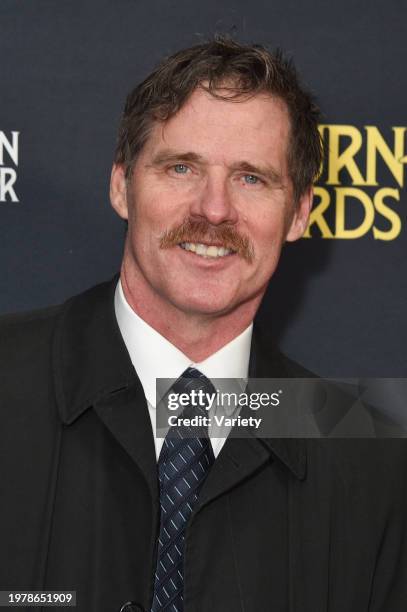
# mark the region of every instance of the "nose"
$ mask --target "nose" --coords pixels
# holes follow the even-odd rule
[[[223,223],[235,224],[238,219],[238,214],[233,201],[230,184],[227,177],[221,169],[217,169],[217,171],[209,172],[204,184],[191,205],[190,212],[192,217],[204,218],[213,225],[219,225]]]

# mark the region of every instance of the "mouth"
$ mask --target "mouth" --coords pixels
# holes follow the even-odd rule
[[[201,243],[186,242],[182,242],[178,245],[186,251],[189,251],[201,257],[214,259],[226,257],[232,255],[237,252],[233,250],[222,246],[213,245],[213,244],[208,245]]]

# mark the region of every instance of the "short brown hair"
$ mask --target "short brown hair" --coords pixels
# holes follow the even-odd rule
[[[179,51],[165,60],[141,83],[132,90],[127,98],[119,129],[118,141],[114,161],[125,166],[126,177],[130,177],[135,160],[145,143],[155,122],[167,120],[179,111],[188,98],[197,87],[202,87],[215,97],[238,101],[266,91],[282,99],[287,105],[291,123],[291,132],[288,154],[289,173],[294,187],[295,202],[310,187],[318,174],[322,158],[321,140],[318,130],[319,110],[309,92],[301,86],[293,62],[285,59],[280,51],[271,53],[261,45],[244,45],[223,36],[217,36],[214,40]],[[228,96],[221,95],[218,89],[226,87]]]

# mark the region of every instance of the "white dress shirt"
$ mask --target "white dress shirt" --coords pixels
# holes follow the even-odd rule
[[[116,287],[114,307],[118,325],[132,362],[143,387],[151,420],[155,444],[157,460],[163,443],[163,438],[156,438],[156,378],[167,378],[175,381],[189,367],[195,367],[209,379],[229,378],[246,379],[248,374],[251,341],[253,325],[251,324],[238,336],[218,351],[199,363],[192,362],[187,356],[138,316],[130,306],[125,298],[120,279]],[[217,457],[225,441],[225,437],[219,438],[212,436],[209,428],[209,433],[215,457]]]

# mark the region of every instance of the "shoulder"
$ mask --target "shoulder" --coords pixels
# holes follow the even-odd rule
[[[53,329],[56,319],[64,306],[60,305],[26,312],[2,315],[0,317],[0,349],[11,348],[8,343],[32,341],[41,336],[49,330]]]
[[[15,351],[15,347],[21,348],[45,345],[44,341],[49,340],[64,313],[70,310],[77,310],[79,319],[82,313],[93,311],[96,304],[104,300],[107,294],[112,294],[117,282],[117,277],[111,280],[94,286],[80,293],[69,298],[60,304],[25,312],[0,315],[0,350],[9,354]]]
[[[62,306],[55,306],[23,313],[0,316],[0,362],[2,366],[2,387],[0,393],[6,393],[8,389],[13,389],[18,381],[25,380],[31,384],[35,384],[45,370],[49,369],[51,361],[52,339],[57,319],[62,310]]]
[[[67,333],[69,337],[85,318],[85,327],[95,311],[95,305],[102,300],[102,296],[113,288],[115,282],[111,281],[106,283],[93,287],[84,292],[70,298],[61,304],[21,313],[8,314],[0,316],[0,361],[2,365],[0,375],[0,397],[3,408],[11,403],[15,406],[19,399],[27,398],[31,395],[50,399],[53,394],[53,374],[55,347],[59,327],[64,324],[65,317],[68,312],[75,311],[73,322]]]

